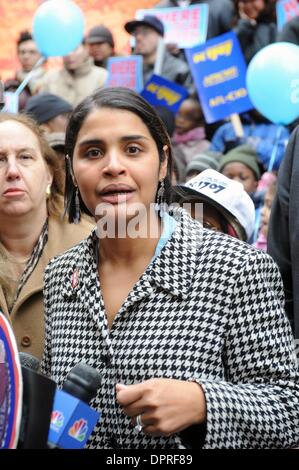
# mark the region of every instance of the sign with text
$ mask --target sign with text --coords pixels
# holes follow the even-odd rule
[[[278,31],[281,31],[285,23],[286,23],[294,17],[299,15],[299,8],[297,0],[278,0],[276,4],[277,26]]]
[[[172,43],[178,45],[179,48],[189,48],[205,42],[207,33],[209,8],[207,4],[200,4],[187,7],[159,8],[137,10],[136,15],[136,19],[141,19],[146,15],[153,15],[159,18],[163,23],[165,30],[164,38],[166,43]]]
[[[143,64],[142,56],[138,55],[122,57],[109,57],[107,66],[108,74],[108,79],[105,86],[114,87],[121,86],[140,92],[143,87],[143,74],[142,70]]]
[[[13,113],[15,114],[18,113],[19,105],[19,96],[17,93],[7,91],[9,92],[4,92],[4,97],[5,105],[3,111]]]
[[[230,32],[207,41],[205,44],[186,50],[186,54],[193,77],[200,99],[205,118],[208,123],[212,123],[225,118],[235,113],[245,112],[253,107],[248,95],[246,87],[246,73],[247,67],[241,50],[240,45],[235,33]]]
[[[187,98],[189,92],[184,88],[177,84],[167,80],[157,75],[153,75],[150,79],[146,84],[144,89],[140,94],[153,106],[164,106],[171,110],[174,114],[177,112],[183,100]]]

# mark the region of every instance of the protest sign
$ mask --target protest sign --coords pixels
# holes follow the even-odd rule
[[[169,109],[174,113],[177,112],[183,100],[187,98],[189,92],[184,88],[177,84],[167,80],[162,77],[156,75],[152,75],[150,79],[146,84],[144,89],[141,94],[151,105],[156,106],[158,105],[167,107]]]
[[[246,64],[237,38],[234,32],[230,32],[209,40],[205,44],[186,50],[186,54],[201,102],[205,118],[209,124],[227,117],[235,113],[240,113],[248,110],[253,107],[248,95],[246,87]]]
[[[286,23],[294,17],[299,15],[299,7],[297,1],[298,0],[278,0],[276,4],[277,27],[278,31],[281,31],[285,23]]]
[[[138,55],[122,57],[109,57],[107,65],[108,75],[108,79],[105,85],[112,87],[121,86],[135,90],[136,92],[140,92],[143,89],[142,56]]]
[[[159,18],[163,23],[165,31],[164,37],[166,43],[170,43],[177,44],[180,49],[189,48],[206,41],[208,22],[208,18],[209,8],[207,4],[200,4],[187,7],[159,8],[137,10],[136,15],[136,19],[141,19],[146,15],[153,15]]]

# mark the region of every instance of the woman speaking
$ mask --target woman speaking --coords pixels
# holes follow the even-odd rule
[[[88,97],[74,110],[67,129],[66,144],[69,162],[66,196],[70,222],[80,217],[80,211],[92,214],[97,222],[97,229],[85,240],[50,262],[45,271],[45,291],[46,336],[42,370],[61,386],[71,368],[81,360],[98,369],[102,377],[102,384],[92,405],[103,413],[88,443],[89,448],[118,448],[179,449],[191,447],[216,448],[262,448],[291,447],[299,444],[299,394],[297,370],[290,327],[283,309],[283,290],[277,267],[268,255],[224,234],[204,229],[182,209],[156,210],[156,201],[170,203],[171,144],[164,126],[150,105],[134,92],[121,88],[106,88]]]

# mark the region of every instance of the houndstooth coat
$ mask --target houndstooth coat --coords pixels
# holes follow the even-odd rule
[[[61,387],[71,367],[82,361],[98,369],[102,376],[102,385],[91,406],[102,411],[102,416],[89,441],[89,448],[184,448],[190,445],[184,433],[165,438],[148,436],[136,431],[115,400],[115,383],[133,384],[152,378],[171,378],[198,382],[203,387],[207,406],[207,426],[195,426],[189,429],[193,446],[208,448],[288,448],[299,444],[299,389],[296,363],[290,326],[283,310],[283,289],[277,266],[268,255],[226,235],[205,230],[180,209],[176,214],[178,225],[158,257],[150,264],[132,290],[117,314],[109,332],[97,271],[95,247],[98,240],[94,232],[78,245],[52,260],[46,269],[44,294],[45,298],[46,334],[42,372],[52,377]]]

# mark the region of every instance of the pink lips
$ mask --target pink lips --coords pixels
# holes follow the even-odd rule
[[[116,204],[125,202],[131,199],[132,198],[135,191],[133,188],[128,185],[122,184],[110,184],[105,187],[99,192],[102,200],[104,202],[112,204]]]
[[[13,188],[8,188],[3,194],[3,196],[8,197],[19,196],[24,194],[24,190],[23,190],[19,188],[15,188],[11,187]]]

